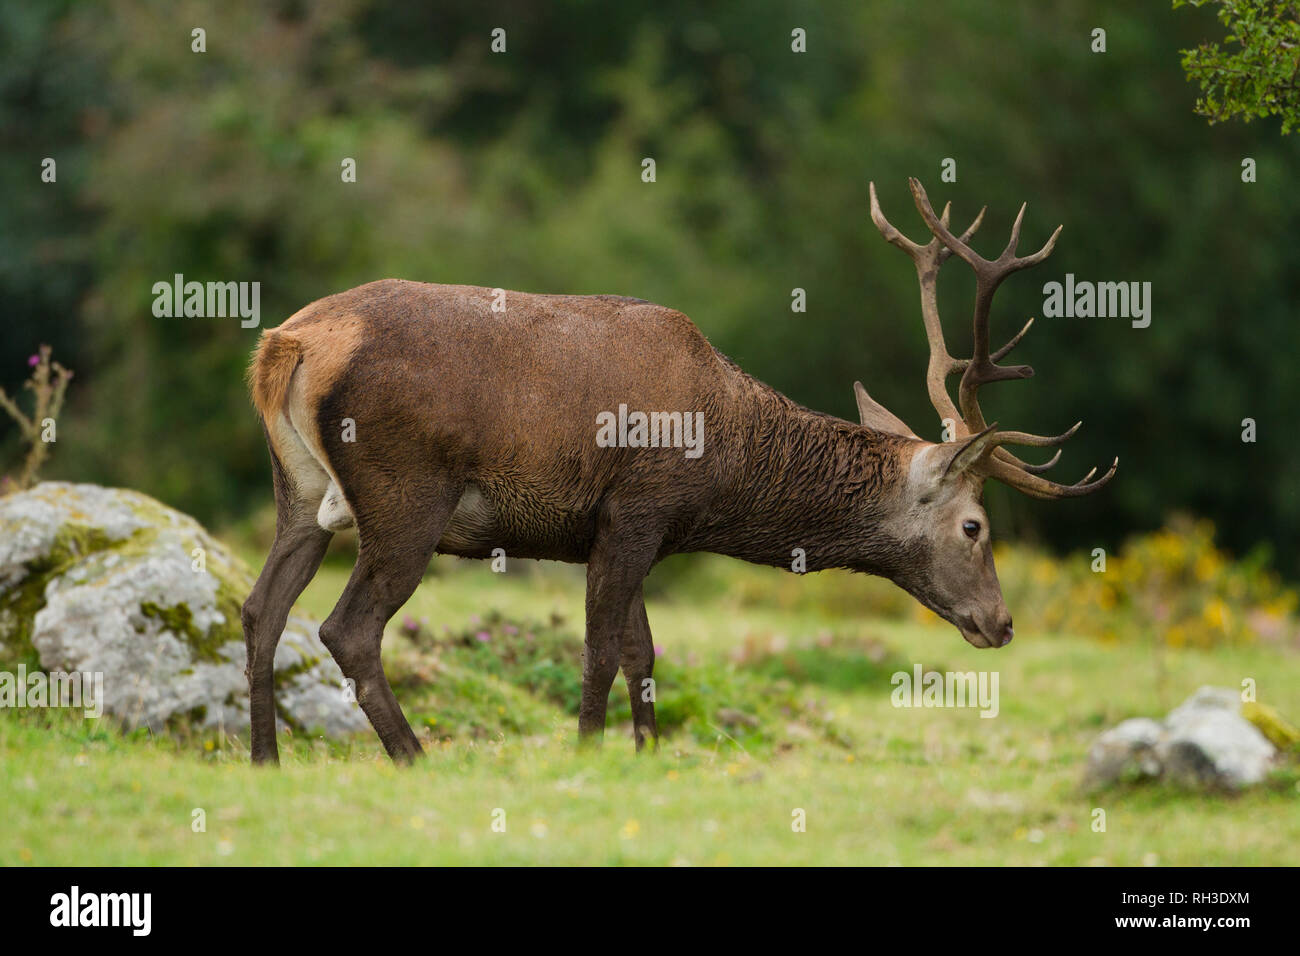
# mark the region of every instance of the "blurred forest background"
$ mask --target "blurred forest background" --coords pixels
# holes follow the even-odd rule
[[[985,410],[1005,426],[1051,434],[1085,419],[1054,477],[1068,482],[1120,455],[1117,481],[1084,503],[1038,504],[989,484],[997,532],[1067,549],[1109,547],[1182,511],[1213,520],[1220,540],[1241,555],[1267,545],[1288,575],[1300,573],[1296,357],[1300,352],[1300,194],[1293,175],[1299,139],[1281,136],[1277,120],[1211,126],[1196,115],[1178,51],[1224,35],[1210,9],[1171,9],[1168,1],[1021,0],[1007,3],[747,0],[715,3],[445,2],[126,2],[33,2],[0,7],[0,296],[0,385],[13,394],[40,342],[77,373],[46,476],[135,487],[220,526],[270,502],[268,457],[242,379],[257,334],[234,319],[154,318],[152,285],[182,272],[188,281],[260,281],[263,328],[275,325],[312,300],[382,276],[545,292],[632,294],[680,309],[747,371],[809,406],[854,420],[853,379],[930,439],[940,432],[923,387],[926,352],[912,264],[880,237],[868,218],[867,181],[876,181],[887,216],[912,237],[924,234],[905,184],[915,174],[963,225],[986,203],[990,211],[974,246],[989,256],[1000,250],[1019,202],[1029,200],[1022,247],[1036,248],[1059,222],[1066,227],[1049,263],[1010,279],[998,295],[996,339],[1041,313],[1045,281],[1151,281],[1152,325],[1135,330],[1126,319],[1040,318],[1015,357],[1036,367],[1036,379],[990,388]],[[955,259],[945,271],[940,300],[954,354],[968,348],[973,279]],[[13,431],[0,431],[0,461],[17,454]],[[57,159],[57,184],[40,182],[42,158]],[[507,29],[507,52],[489,51],[493,28]],[[191,53],[192,28],[206,29],[207,53]],[[1256,160],[1258,183],[1242,183],[1242,158]],[[357,160],[357,182],[341,182],[342,158]],[[1242,419],[1257,420],[1258,442],[1242,443]],[[807,313],[790,311],[793,288],[806,289]],[[940,182],[943,159],[956,159],[957,183]],[[641,182],[642,158],[656,159],[657,182]],[[791,52],[794,27],[807,30],[807,53]],[[1092,53],[1092,30],[1106,30],[1106,52]]]

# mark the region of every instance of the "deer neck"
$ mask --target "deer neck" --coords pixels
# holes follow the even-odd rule
[[[906,558],[904,545],[889,531],[891,516],[902,496],[912,442],[804,408],[763,385],[754,392],[745,413],[730,419],[737,424],[726,436],[725,467],[709,517],[698,527],[700,548],[776,567],[796,568],[798,559],[808,571],[839,567],[887,575]]]

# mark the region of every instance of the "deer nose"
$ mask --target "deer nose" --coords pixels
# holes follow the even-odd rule
[[[1014,629],[1011,620],[1008,619],[1002,631],[999,645],[1004,647],[1010,643],[1014,637]]]

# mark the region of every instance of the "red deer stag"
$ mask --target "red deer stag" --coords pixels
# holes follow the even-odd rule
[[[949,443],[927,443],[855,384],[861,425],[804,408],[747,374],[712,347],[686,315],[642,300],[612,296],[540,295],[394,280],[378,281],[319,300],[262,336],[250,369],[251,392],[270,448],[277,513],[275,543],[244,609],[253,761],[277,761],[272,659],[290,607],[318,568],[333,532],[356,522],[359,555],[345,591],[319,631],[391,758],[408,761],[422,751],[381,669],[380,648],[385,624],[412,594],[434,552],[484,559],[500,547],[510,556],[587,564],[586,627],[579,729],[584,740],[603,735],[608,694],[620,666],[630,689],[636,745],[657,736],[654,705],[639,692],[653,672],[654,651],[642,593],[643,580],[656,562],[672,553],[707,551],[789,568],[794,549],[803,549],[807,569],[846,568],[887,577],[951,623],[976,647],[1003,647],[1014,635],[993,564],[981,484],[990,476],[1038,498],[1074,497],[1095,491],[1115,474],[1064,486],[1038,476],[1047,465],[1028,465],[1002,446],[1059,446],[1075,432],[1046,438],[987,425],[976,397],[982,384],[1032,375],[1030,367],[996,365],[1029,327],[991,354],[988,323],[992,296],[1004,277],[1046,259],[1060,230],[1034,255],[1016,256],[1023,206],[1002,255],[987,261],[967,246],[984,213],[958,238],[912,179],[914,201],[933,236],[925,246],[908,240],[884,218],[871,186],[871,216],[883,235],[915,261],[930,352],[927,381],[930,399],[955,436]],[[977,278],[972,359],[953,359],[945,346],[935,298],[938,268],[953,253],[971,266]],[[654,439],[646,440],[645,417],[627,427],[640,410],[653,411]],[[945,380],[960,371],[958,402],[952,403]],[[694,420],[697,434],[684,452],[681,438]],[[609,440],[617,415],[620,442]]]

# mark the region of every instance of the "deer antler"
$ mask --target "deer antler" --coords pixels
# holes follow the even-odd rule
[[[946,204],[941,215],[936,215],[920,182],[912,177],[909,182],[916,206],[933,236],[924,247],[902,235],[882,214],[873,182],[869,187],[872,219],[886,240],[908,254],[916,266],[921,295],[922,315],[930,350],[926,387],[932,404],[942,419],[951,420],[957,437],[967,437],[989,428],[978,402],[979,387],[992,382],[1032,377],[1033,369],[1027,365],[1004,366],[997,364],[1020,342],[1033,323],[1032,319],[1000,349],[990,352],[989,319],[993,295],[1006,276],[1044,261],[1051,252],[1062,229],[1060,225],[1039,251],[1023,257],[1016,254],[1025,208],[1023,204],[1014,222],[1008,244],[996,260],[984,259],[967,244],[983,220],[984,208],[959,238],[949,230],[950,204]],[[1016,431],[995,431],[989,451],[977,466],[978,472],[1038,498],[1076,497],[1095,491],[1111,480],[1117,468],[1118,458],[1100,479],[1090,480],[1096,469],[1072,486],[1037,477],[1059,461],[1060,451],[1043,465],[1028,464],[1000,446],[1010,444],[1034,447],[1058,447],[1075,434],[1081,422],[1058,436],[1042,436]],[[939,268],[953,253],[967,263],[976,275],[973,352],[971,359],[954,359],[947,350],[938,312],[936,289]],[[958,404],[953,403],[945,381],[956,372],[962,372],[958,390]]]
[[[908,254],[916,266],[921,294],[923,319],[931,351],[927,374],[927,388],[932,404],[942,420],[952,421],[955,437],[966,437],[984,428],[983,424],[977,429],[970,426],[949,396],[946,385],[946,378],[958,372],[965,372],[973,361],[969,359],[955,359],[947,351],[937,307],[936,288],[938,269],[954,250],[934,235],[926,246],[921,246],[901,234],[884,216],[879,206],[874,183],[870,183],[871,214],[874,222],[885,238]],[[1060,452],[1045,464],[1032,466],[998,447],[996,455],[1033,475],[1051,468],[1059,460]],[[1018,334],[990,357],[992,362],[1001,359],[1022,339],[1033,323],[1031,318]],[[986,208],[982,209],[960,239],[963,245],[980,226]],[[951,204],[947,204],[939,220],[946,230]]]

